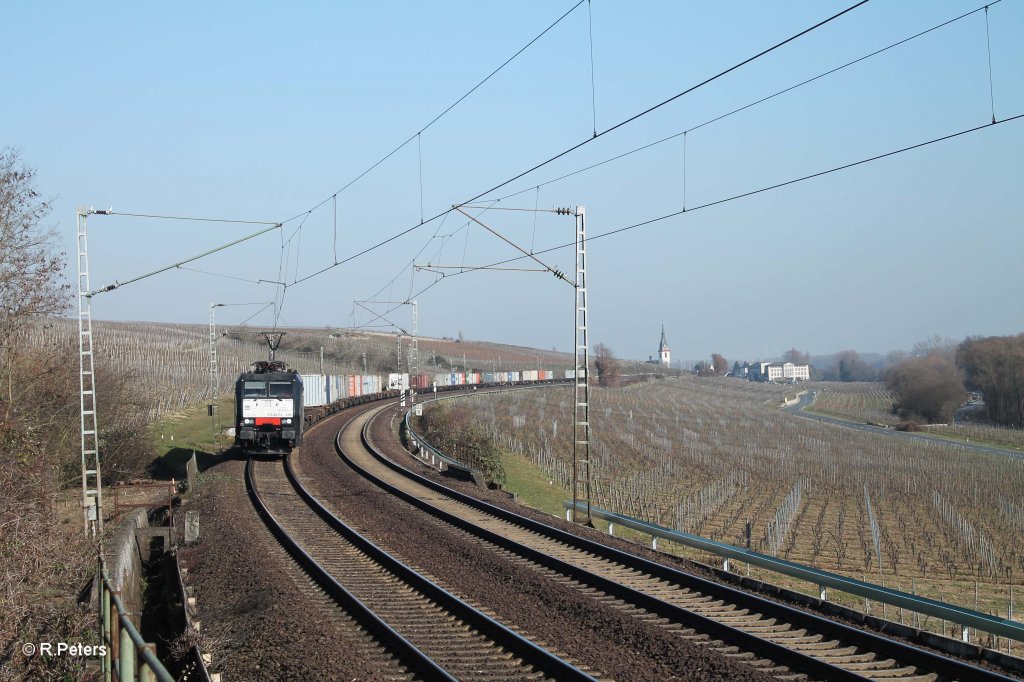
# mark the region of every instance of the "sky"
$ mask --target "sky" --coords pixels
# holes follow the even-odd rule
[[[720,352],[730,362],[775,357],[792,347],[817,355],[846,349],[885,353],[927,338],[1017,334],[1023,331],[1024,118],[989,125],[1024,113],[1024,0],[1000,1],[957,21],[715,122],[700,125],[985,5],[957,0],[874,0],[630,122],[633,117],[855,4],[849,2],[442,2],[4,3],[0,50],[7,96],[0,110],[0,146],[14,147],[37,172],[37,190],[54,201],[49,223],[58,230],[74,282],[76,209],[89,206],[119,213],[88,218],[90,289],[126,283],[92,298],[94,319],[206,323],[213,302],[221,325],[412,328],[410,307],[382,302],[417,300],[419,333],[572,351],[574,288],[526,258],[466,273],[434,266],[480,267],[523,254],[452,208],[473,199],[470,214],[553,269],[574,271],[574,220],[547,209],[586,206],[589,337],[627,359],[655,354],[663,324],[675,360],[699,360]],[[742,195],[980,126],[952,139],[748,196]],[[161,274],[124,283],[278,224],[282,227]],[[532,44],[440,118],[434,119],[535,38]],[[258,224],[142,218],[123,214],[227,219]],[[672,139],[585,171],[580,170],[666,138]]]

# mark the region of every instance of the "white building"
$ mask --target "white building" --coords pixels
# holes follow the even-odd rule
[[[659,345],[657,358],[650,356],[646,364],[660,365],[666,368],[670,366],[670,350],[665,335],[664,326],[662,326],[661,337]]]
[[[756,362],[749,365],[748,379],[752,381],[771,382],[785,382],[806,381],[810,380],[809,365],[796,365],[790,362],[780,363]]]
[[[664,326],[662,326],[661,337],[658,351],[660,364],[665,367],[669,367],[670,363],[670,350],[665,335]]]

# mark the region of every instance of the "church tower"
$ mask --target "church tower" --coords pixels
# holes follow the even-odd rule
[[[670,367],[670,350],[667,342],[663,324],[662,328],[661,337],[658,351],[660,364],[666,367]]]

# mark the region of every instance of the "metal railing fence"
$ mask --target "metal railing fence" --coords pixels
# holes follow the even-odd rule
[[[101,679],[105,682],[133,682],[137,680],[141,682],[176,682],[174,678],[157,658],[155,644],[146,642],[131,620],[130,615],[121,598],[120,592],[112,588],[105,563],[102,556],[99,561],[99,613],[101,625],[101,641],[105,649],[101,661]]]

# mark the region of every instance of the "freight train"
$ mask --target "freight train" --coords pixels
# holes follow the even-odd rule
[[[235,444],[245,454],[262,454],[285,455],[301,443],[304,423],[304,395],[302,377],[294,370],[288,369],[284,363],[276,361],[260,361],[253,364],[253,371],[240,374],[235,384]]]
[[[235,445],[245,455],[286,455],[301,444],[304,429],[329,414],[368,401],[400,397],[410,389],[419,394],[442,392],[468,388],[484,388],[515,385],[531,385],[561,382],[552,371],[498,372],[454,372],[430,375],[391,374],[387,375],[300,375],[279,361],[260,361],[253,364],[253,371],[240,374],[235,384]]]
[[[467,372],[450,372],[431,374],[394,373],[381,375],[336,375],[302,374],[305,392],[305,406],[312,407],[328,404],[342,399],[369,395],[391,390],[404,392],[411,388],[418,394],[445,391],[474,386],[481,388],[524,384],[553,383],[564,379],[552,370],[529,370],[525,371]],[[571,379],[575,374],[569,370],[564,372],[565,379]]]

